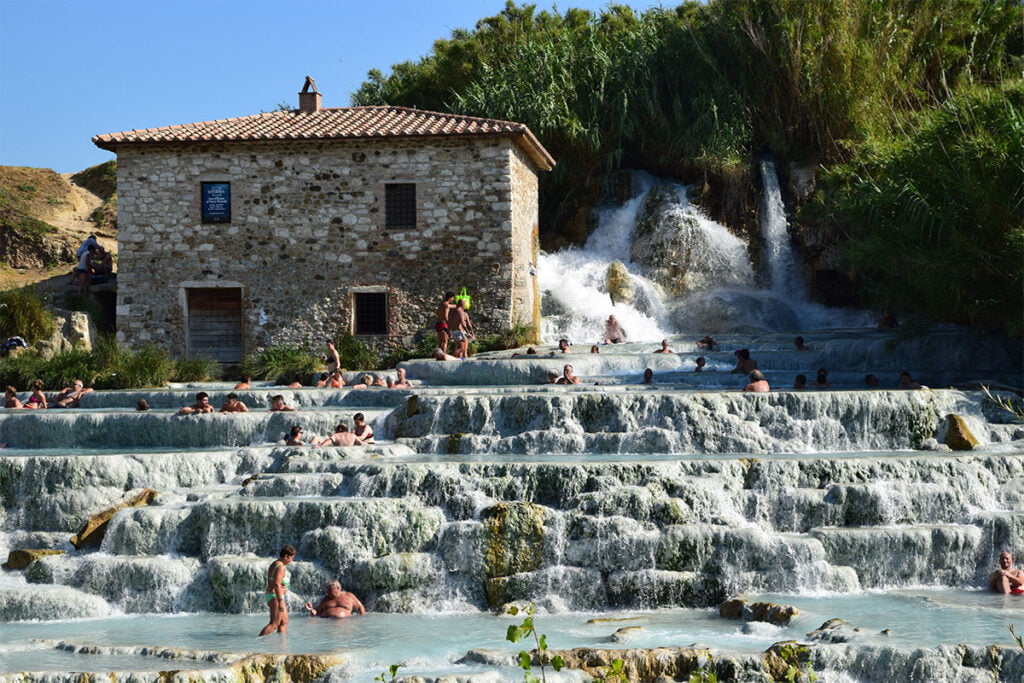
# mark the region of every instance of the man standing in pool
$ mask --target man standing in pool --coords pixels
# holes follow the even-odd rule
[[[1024,594],[1024,570],[1014,569],[1012,557],[1008,551],[1003,551],[998,557],[998,568],[989,575],[989,582],[991,589],[995,592],[1005,594]]]
[[[324,618],[344,618],[355,615],[365,615],[366,611],[363,605],[354,594],[343,590],[338,580],[332,580],[327,585],[327,594],[315,609],[310,601],[305,603],[305,608],[312,616]]]

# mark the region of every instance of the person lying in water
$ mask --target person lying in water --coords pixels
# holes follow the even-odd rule
[[[53,407],[66,408],[75,408],[79,407],[81,397],[85,394],[93,391],[93,388],[85,388],[82,380],[75,380],[70,387],[65,387],[56,398]]]
[[[305,609],[313,616],[323,618],[344,618],[356,615],[366,615],[366,609],[354,594],[343,590],[338,580],[332,580],[327,585],[326,590],[327,594],[314,609],[311,602],[305,602]]]

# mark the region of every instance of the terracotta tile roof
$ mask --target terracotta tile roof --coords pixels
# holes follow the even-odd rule
[[[112,151],[121,146],[157,143],[208,142],[241,142],[293,140],[358,139],[397,137],[468,136],[492,136],[511,137],[519,144],[541,170],[551,170],[555,162],[526,125],[513,122],[433,112],[394,106],[360,106],[339,108],[325,108],[315,112],[279,111],[249,116],[154,128],[142,129],[96,136],[92,140],[98,147]]]

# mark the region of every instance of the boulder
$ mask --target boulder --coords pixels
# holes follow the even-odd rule
[[[634,640],[645,630],[642,626],[628,626],[617,629],[610,637],[611,642],[622,643]]]
[[[130,507],[140,507],[150,505],[160,493],[148,488],[140,491],[126,500],[116,504],[90,517],[76,535],[71,537],[70,541],[77,550],[87,547],[98,547],[101,543],[106,531],[108,523],[118,511]]]
[[[484,526],[484,567],[488,578],[502,577],[538,569],[543,562],[543,550],[545,511],[541,506],[526,502],[503,502],[482,510],[481,519]]]
[[[65,550],[45,549],[17,549],[10,551],[7,561],[1,567],[6,570],[20,570],[25,569],[34,561],[42,557],[53,555],[65,554]]]
[[[750,622],[763,622],[778,625],[788,624],[792,617],[800,613],[797,608],[768,602],[759,602],[749,603],[744,600],[736,598],[724,602],[719,605],[719,614],[721,618],[740,619]]]
[[[618,261],[614,261],[608,266],[606,280],[606,288],[613,303],[631,303],[633,299],[633,288],[629,273],[624,264]]]
[[[945,438],[945,442],[953,451],[963,451],[972,450],[978,446],[978,441],[971,432],[965,420],[961,416],[954,414],[947,415],[948,424]]]
[[[660,647],[656,648],[618,649],[576,648],[569,650],[548,650],[548,657],[561,656],[564,661],[564,668],[580,670],[593,677],[604,676],[611,668],[615,659],[622,659],[624,681],[689,680],[690,674],[698,669],[707,658],[708,650],[673,647]],[[534,650],[533,655],[533,664],[538,665],[539,661]]]

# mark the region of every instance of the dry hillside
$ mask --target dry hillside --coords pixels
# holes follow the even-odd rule
[[[116,174],[114,162],[108,162],[75,174],[59,174],[49,169],[0,166],[0,289],[37,284],[48,290],[48,284],[57,285],[75,264],[74,251],[85,237],[94,232],[101,242],[116,255]]]

